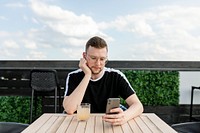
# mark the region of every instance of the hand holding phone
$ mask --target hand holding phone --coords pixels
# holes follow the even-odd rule
[[[119,108],[120,106],[120,98],[110,98],[107,100],[106,113],[107,114],[114,114],[109,111],[114,108]]]

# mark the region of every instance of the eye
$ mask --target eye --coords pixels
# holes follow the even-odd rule
[[[96,60],[96,57],[91,57],[92,60]]]
[[[101,61],[105,61],[107,59],[103,58],[100,58]]]

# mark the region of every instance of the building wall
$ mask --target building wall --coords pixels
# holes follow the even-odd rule
[[[191,86],[198,86],[196,87],[200,86],[200,72],[196,72],[195,70],[195,72],[185,71],[181,71],[180,74],[180,95],[179,104],[190,104],[191,100]],[[194,93],[194,97],[193,97],[194,99],[193,103],[196,104],[200,104],[200,90],[195,90]]]

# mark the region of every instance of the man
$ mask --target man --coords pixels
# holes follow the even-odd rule
[[[65,110],[68,114],[73,114],[77,109],[77,105],[80,105],[82,102],[91,104],[91,113],[105,113],[107,100],[108,98],[112,98],[121,97],[125,100],[129,107],[128,109],[124,111],[120,108],[116,108],[109,111],[116,114],[106,114],[102,117],[104,121],[109,122],[113,125],[121,125],[131,119],[140,115],[143,111],[143,106],[137,96],[124,74],[118,70],[113,69],[104,67],[107,61],[108,51],[108,47],[106,43],[102,38],[95,36],[88,40],[86,44],[85,52],[83,52],[83,58],[80,59],[79,65],[80,69],[69,73],[66,81],[66,87],[65,96],[63,102],[63,106]]]

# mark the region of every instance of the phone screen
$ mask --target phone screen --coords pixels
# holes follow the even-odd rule
[[[107,101],[106,112],[107,114],[111,114],[110,111],[111,109],[120,107],[120,98],[109,98]]]

